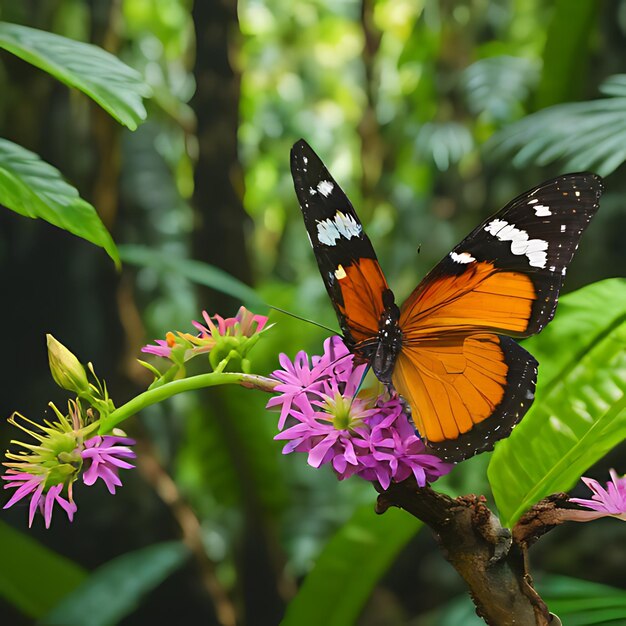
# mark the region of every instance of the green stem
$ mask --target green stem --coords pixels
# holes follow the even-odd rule
[[[227,372],[213,372],[173,381],[147,391],[137,396],[115,410],[101,420],[99,431],[100,435],[108,434],[115,426],[147,407],[182,392],[220,385],[229,384],[238,384],[244,387],[258,389],[263,391],[272,392],[278,381],[257,375]]]

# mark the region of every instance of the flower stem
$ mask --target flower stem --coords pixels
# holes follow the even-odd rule
[[[99,431],[100,435],[108,434],[112,429],[123,421],[134,415],[146,407],[182,392],[220,385],[229,384],[238,384],[244,387],[258,389],[263,391],[272,392],[278,381],[262,376],[242,373],[222,372],[213,372],[204,374],[173,381],[142,393],[123,405],[119,407],[101,420]]]

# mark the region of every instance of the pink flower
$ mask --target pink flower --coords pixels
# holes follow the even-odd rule
[[[83,443],[85,447],[80,454],[87,468],[83,474],[83,481],[85,485],[92,486],[99,477],[104,481],[110,493],[114,495],[116,487],[123,485],[118,475],[119,469],[130,469],[135,466],[121,459],[126,458],[134,459],[137,455],[127,446],[134,445],[134,440],[124,437],[104,435],[104,437],[98,436],[93,437]]]
[[[200,332],[196,334],[177,331],[176,333],[168,331],[165,340],[157,339],[155,345],[151,344],[142,347],[141,351],[170,359],[177,363],[182,364],[197,355],[211,352],[220,342],[220,338],[236,338],[235,344],[229,343],[227,347],[228,353],[237,347],[243,356],[253,346],[261,332],[265,329],[268,320],[266,316],[256,315],[249,311],[245,307],[241,307],[235,317],[229,318],[224,318],[219,315],[209,316],[206,310],[202,312],[204,323],[192,320],[191,324]]]
[[[279,356],[283,369],[274,372],[272,376],[282,382],[274,389],[282,393],[268,402],[268,408],[280,406],[281,410],[278,426],[281,431],[274,439],[287,441],[282,453],[307,452],[309,464],[315,468],[330,462],[340,481],[354,474],[371,481],[378,481],[385,490],[392,481],[401,481],[413,474],[421,487],[450,471],[452,466],[425,452],[425,448],[409,421],[397,396],[371,398],[356,396],[368,367],[364,364],[355,365],[354,360],[340,337],[332,337],[324,342],[324,355],[310,358],[303,352],[298,353],[293,363],[283,354]],[[289,427],[283,429],[289,419]]]
[[[122,485],[118,474],[120,469],[128,469],[135,467],[123,459],[135,459],[135,453],[127,446],[134,444],[134,440],[121,436],[108,435],[85,438],[98,424],[85,425],[80,403],[69,401],[69,415],[63,415],[51,404],[58,418],[55,422],[46,421],[44,425],[40,425],[17,413],[9,418],[9,422],[17,426],[34,438],[39,444],[15,442],[27,451],[7,452],[8,462],[3,464],[8,468],[2,478],[6,482],[4,488],[16,490],[3,508],[9,508],[25,498],[29,498],[29,527],[33,522],[35,514],[39,510],[44,518],[46,528],[50,527],[54,505],[59,504],[71,522],[78,508],[73,500],[73,484],[82,472],[84,485],[90,486],[99,478],[103,479],[110,493],[115,493],[115,488]]]
[[[261,332],[267,324],[268,319],[266,316],[256,315],[242,306],[234,318],[224,318],[216,314],[213,317],[214,323],[205,310],[202,313],[206,326],[194,321],[191,322],[200,332],[200,337],[205,337],[211,335],[215,332],[222,336],[233,335],[237,334],[250,337]]]
[[[606,489],[597,481],[593,479],[582,477],[582,481],[590,488],[593,493],[591,499],[570,498],[569,502],[575,503],[594,511],[567,511],[568,518],[577,521],[586,521],[600,517],[611,516],[626,521],[626,476],[619,477],[614,470],[610,470],[611,481],[607,483]]]
[[[26,497],[30,496],[29,515],[29,526],[31,528],[37,509],[43,514],[46,528],[50,527],[54,503],[57,502],[66,512],[70,521],[73,521],[73,517],[77,507],[70,497],[69,501],[60,496],[63,489],[63,483],[51,487],[44,493],[46,474],[34,474],[9,468],[2,478],[8,482],[4,485],[4,489],[17,488],[14,494],[3,508],[7,509]]]
[[[155,340],[156,345],[146,345],[140,350],[145,353],[149,353],[166,358],[170,358],[172,350],[176,343],[176,336],[171,332],[166,332],[166,340]]]

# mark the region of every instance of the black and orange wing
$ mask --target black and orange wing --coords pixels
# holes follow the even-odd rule
[[[531,405],[536,381],[536,360],[510,338],[501,336],[525,337],[540,331],[553,317],[563,277],[584,229],[597,210],[602,187],[600,178],[592,174],[570,174],[549,181],[520,196],[478,227],[433,269],[403,304],[399,322],[403,336],[403,346],[393,374],[394,387],[409,401],[417,428],[432,448],[445,458],[457,461],[491,448],[497,440],[506,436]]]
[[[360,221],[349,200],[317,155],[303,139],[293,145],[291,152],[291,170],[295,188],[310,241],[325,285],[338,317],[341,329],[347,344],[352,348],[357,344],[372,339],[378,333],[378,321],[385,307],[383,300],[385,293],[391,294],[371,243],[364,232]]]
[[[398,357],[392,378],[394,386],[409,404],[413,421],[428,447],[436,454],[447,461],[458,462],[481,452],[493,449],[495,442],[508,435],[533,403],[537,372],[537,361],[512,338],[492,333],[466,335],[451,335],[404,347]]]
[[[433,328],[475,331],[482,330],[499,332],[516,337],[526,337],[540,331],[553,317],[563,279],[584,230],[597,210],[603,188],[601,178],[591,173],[567,174],[546,182],[517,197],[496,214],[481,224],[445,257],[425,278],[402,305],[402,330],[428,332]]]

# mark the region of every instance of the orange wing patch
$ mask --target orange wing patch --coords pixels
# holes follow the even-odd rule
[[[402,305],[400,321],[406,344],[411,345],[416,341],[426,336],[439,336],[442,332],[451,331],[458,333],[488,331],[523,336],[529,325],[533,304],[537,296],[535,288],[530,277],[522,273],[498,270],[493,264],[486,262],[477,262],[469,265],[463,273],[456,275],[445,275],[424,280]]]
[[[377,334],[379,320],[384,308],[382,297],[388,286],[378,262],[374,259],[364,257],[356,259],[348,265],[339,265],[335,270],[334,274],[341,291],[343,301],[337,303],[341,313],[346,319],[355,342],[363,341]]]
[[[469,336],[456,335],[440,339],[423,340],[417,345],[404,348],[398,357],[393,375],[393,383],[396,389],[410,404],[414,422],[421,435],[431,443],[457,439],[493,414],[504,398],[509,369],[498,336],[490,334]]]

